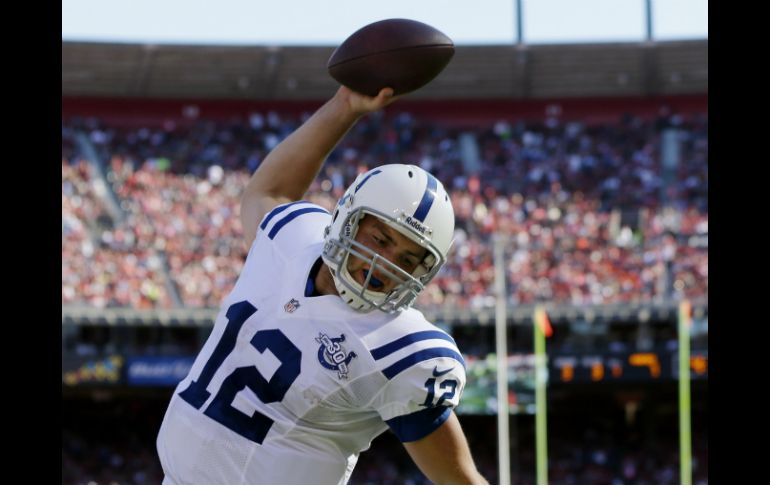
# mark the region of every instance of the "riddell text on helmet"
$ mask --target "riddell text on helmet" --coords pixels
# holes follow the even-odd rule
[[[410,216],[406,216],[405,223],[419,232],[424,235],[431,235],[431,230]]]

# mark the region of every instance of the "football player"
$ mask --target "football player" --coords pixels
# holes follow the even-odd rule
[[[242,198],[241,217],[249,252],[243,269],[232,291],[223,302],[213,330],[187,376],[175,389],[156,442],[167,485],[200,484],[346,484],[360,455],[377,435],[389,429],[399,438],[418,467],[436,484],[470,484],[487,483],[477,470],[454,410],[465,386],[465,362],[452,337],[429,322],[412,304],[445,262],[454,233],[454,211],[443,183],[416,165],[382,165],[358,176],[331,213],[302,199],[329,153],[361,116],[387,106],[394,100],[392,88],[385,88],[374,98],[343,88],[269,154],[252,177]]]

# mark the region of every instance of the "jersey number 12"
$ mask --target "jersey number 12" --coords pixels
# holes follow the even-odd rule
[[[278,358],[281,363],[270,380],[266,380],[255,366],[239,367],[224,379],[217,394],[205,410],[204,414],[251,441],[261,444],[273,423],[272,420],[258,411],[249,416],[230,405],[238,393],[247,387],[264,403],[280,402],[300,373],[301,361],[301,351],[278,329],[259,330],[250,341],[251,345],[261,353],[268,349]],[[226,312],[228,322],[224,332],[198,378],[192,381],[186,389],[179,393],[180,397],[197,409],[201,408],[211,395],[207,388],[220,366],[235,347],[238,334],[246,320],[258,310],[246,300],[231,305]]]

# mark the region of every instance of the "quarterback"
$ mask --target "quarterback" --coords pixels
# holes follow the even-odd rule
[[[416,165],[381,165],[357,177],[331,212],[302,199],[329,153],[361,116],[387,106],[395,99],[389,87],[369,98],[342,86],[327,103],[269,154],[252,177],[242,199],[240,216],[249,253],[235,286],[223,302],[211,334],[187,376],[173,392],[156,444],[165,476],[164,485],[211,484],[346,484],[360,455],[377,435],[389,429],[396,435],[421,471],[436,484],[487,484],[477,471],[453,408],[458,405],[465,383],[465,362],[452,337],[427,321],[411,304],[445,262],[454,233],[454,210],[442,183]]]

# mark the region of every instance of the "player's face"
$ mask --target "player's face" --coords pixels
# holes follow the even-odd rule
[[[427,254],[427,250],[373,216],[365,216],[359,222],[359,227],[355,240],[388,260],[410,274],[414,271]],[[367,289],[388,294],[398,283],[380,271],[378,263]],[[351,255],[348,264],[348,271],[359,284],[363,285],[370,269],[370,263]]]

